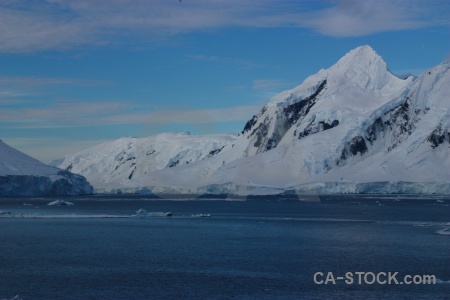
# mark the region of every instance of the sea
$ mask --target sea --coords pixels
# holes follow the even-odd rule
[[[143,195],[97,196],[45,198],[13,197],[0,198],[0,299],[259,299],[450,299],[450,198],[446,196],[380,195],[362,195],[294,197],[254,197],[242,199],[177,199],[173,198],[155,199]]]

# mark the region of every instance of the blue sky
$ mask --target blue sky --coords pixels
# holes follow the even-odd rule
[[[276,94],[299,84],[308,76],[330,66],[354,47],[370,44],[386,61],[394,74],[412,73],[417,75],[426,69],[450,58],[450,2],[446,0],[425,1],[403,0],[284,1],[278,0],[239,1],[171,0],[76,0],[5,0],[0,2],[0,138],[12,146],[45,162],[121,136],[146,136],[166,131],[190,131],[196,135],[227,132],[238,133],[248,119]]]

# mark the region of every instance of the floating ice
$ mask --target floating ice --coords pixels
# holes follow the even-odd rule
[[[138,217],[142,218],[147,217],[168,217],[172,216],[172,212],[148,212],[147,210],[140,208],[133,217]]]
[[[23,300],[23,298],[22,298],[18,295],[14,296],[13,298],[7,299],[5,298],[1,300]]]
[[[447,281],[439,279],[438,277],[436,280],[437,285],[438,284],[450,284],[450,280]]]
[[[211,214],[193,214],[191,217],[203,218],[206,217],[211,217]]]
[[[63,200],[58,200],[51,202],[46,205],[60,206],[64,206],[73,205],[74,203]]]
[[[446,228],[436,231],[436,233],[442,235],[446,235],[450,236],[450,227],[446,227]]]

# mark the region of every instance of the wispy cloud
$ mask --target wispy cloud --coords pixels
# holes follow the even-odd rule
[[[107,85],[113,83],[109,81],[93,80],[76,79],[68,78],[57,78],[35,77],[21,77],[1,76],[0,74],[0,88],[4,87],[25,86],[40,86],[61,85],[84,86],[92,86]]]
[[[227,122],[244,122],[259,111],[261,105],[252,105],[202,110],[194,107],[164,107],[155,110],[125,102],[118,101],[105,103],[97,102],[78,102],[54,103],[46,107],[33,108],[5,107],[0,107],[0,121],[5,129],[44,128],[51,128],[58,129],[72,127],[121,125],[137,125],[146,135],[159,133],[159,129],[166,125],[183,123],[190,124],[204,133],[212,133],[216,123]],[[37,138],[1,137],[6,143],[44,162],[49,162],[54,159],[62,157],[67,154],[82,150],[100,143],[105,140],[82,140],[78,139],[42,137]],[[150,132],[148,128],[153,128]]]
[[[0,111],[0,118],[1,122],[10,124],[10,127],[24,128],[28,127],[37,128],[74,127],[125,124],[165,124],[181,122],[196,124],[203,124],[221,122],[245,121],[260,109],[260,105],[249,105],[224,108],[210,109],[200,109],[193,107],[164,107],[157,110],[124,101],[106,102],[73,102],[55,102],[43,107],[32,108],[26,107],[12,107],[4,106]]]
[[[121,114],[114,116],[107,116],[101,120],[108,125],[108,123],[115,124],[117,123],[122,124],[167,124],[180,122],[194,124],[202,124],[226,122],[244,121],[248,119],[260,109],[260,105],[245,105],[225,108],[209,109],[201,109],[185,107],[181,107],[161,108],[162,109],[141,113],[135,113]]]
[[[56,122],[61,127],[68,125],[80,125],[78,126],[100,125],[98,118],[105,115],[114,114],[134,108],[130,103],[117,101],[115,102],[89,102],[61,101],[51,103],[44,106],[34,107],[3,107],[0,111],[0,119],[2,122],[26,124],[27,123],[33,123],[34,126],[54,127]]]
[[[358,36],[385,31],[410,29],[434,25],[449,25],[448,16],[450,4],[445,0],[426,1],[412,0],[352,0],[316,1],[310,0],[300,1],[288,0],[284,1],[272,0],[249,1],[227,0],[210,1],[206,0],[173,1],[161,0],[135,0],[131,1],[117,0],[102,1],[80,0],[75,1],[65,0],[32,1],[22,0],[9,0],[0,3],[0,52],[26,52],[53,49],[63,50],[84,45],[98,46],[121,43],[121,37],[127,37],[127,43],[139,44],[146,40],[150,44],[171,38],[176,34],[230,27],[292,27],[309,28],[322,34],[334,36]]]
[[[287,86],[292,84],[292,82],[287,81],[283,80],[273,79],[262,79],[258,80],[253,80],[253,86],[252,84],[253,89],[260,89],[258,90],[265,89],[271,89],[283,87]]]
[[[32,97],[42,96],[44,94],[48,94],[50,90],[45,87],[60,86],[74,86],[78,87],[83,86],[104,86],[114,84],[110,81],[98,80],[92,80],[68,78],[37,77],[0,76],[0,108],[2,105],[15,106],[19,106],[27,102],[29,102]]]

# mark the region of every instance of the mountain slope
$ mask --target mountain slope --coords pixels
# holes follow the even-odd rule
[[[52,162],[52,165],[86,176],[98,191],[109,191],[116,187],[125,187],[129,185],[140,186],[142,181],[151,176],[152,172],[189,164],[208,158],[220,152],[224,146],[234,140],[235,136],[226,134],[205,136],[192,136],[188,133],[165,133],[145,138],[126,137],[96,146]]]
[[[400,79],[390,73],[384,60],[369,46],[362,46],[351,51],[330,68],[309,77],[299,86],[276,96],[256,115],[246,123],[242,132],[236,139],[223,144],[224,148],[209,157],[171,168],[153,169],[132,180],[124,180],[123,176],[93,184],[102,191],[135,191],[145,187],[153,192],[218,193],[250,194],[254,193],[307,192],[331,193],[340,192],[379,192],[450,193],[450,134],[449,107],[450,83],[449,60],[433,68],[416,78]]]
[[[405,80],[400,79],[391,74],[382,58],[369,46],[363,46],[351,51],[330,68],[326,70],[322,70],[306,79],[302,84],[292,90],[283,92],[276,96],[255,116],[246,124],[239,139],[231,151],[236,154],[230,160],[244,156],[250,156],[270,150],[279,145],[289,145],[316,133],[338,127],[339,131],[334,129],[333,142],[336,146],[344,138],[343,134],[360,125],[372,112],[403,92],[406,86],[412,82],[412,77]]]
[[[92,186],[88,183],[84,177],[47,165],[9,146],[0,139],[0,195],[16,195],[27,196],[50,195],[63,195],[88,194],[93,192]]]

